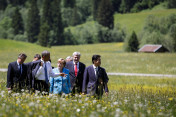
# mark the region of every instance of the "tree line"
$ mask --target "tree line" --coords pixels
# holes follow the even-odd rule
[[[114,28],[114,21],[113,16],[115,12],[125,13],[132,12],[137,12],[146,9],[151,8],[159,3],[165,0],[0,0],[0,38],[4,38],[35,43],[36,43],[42,46],[49,47],[53,45],[78,44],[94,43],[105,42],[117,42],[124,41],[126,34],[124,30],[119,28]],[[84,23],[88,21],[94,21],[96,26],[93,33],[89,31],[92,29],[82,28],[76,28],[76,36],[73,36],[72,32],[66,29],[67,27],[74,26]],[[175,8],[176,6],[174,0],[169,0],[168,4],[168,8]],[[81,36],[78,34],[81,33]]]

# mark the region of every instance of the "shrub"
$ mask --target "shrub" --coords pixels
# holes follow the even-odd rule
[[[125,46],[125,51],[132,52],[137,52],[138,51],[139,43],[136,33],[133,31],[132,35],[130,37],[129,36],[125,42],[126,43]]]
[[[27,42],[25,41],[27,41],[27,37],[26,33],[22,34],[15,35],[14,40],[21,41]]]

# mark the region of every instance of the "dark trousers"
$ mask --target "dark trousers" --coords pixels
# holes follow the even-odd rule
[[[15,92],[21,92],[22,89],[26,90],[27,88],[25,82],[21,81],[20,81],[13,83],[13,85],[11,87],[12,91]]]
[[[78,87],[74,86],[71,93],[72,93],[72,95],[78,94],[82,94],[81,93],[80,87]]]
[[[35,87],[34,85],[35,88],[33,89],[40,91],[41,92],[46,91],[44,92],[49,92],[49,84],[47,83],[43,80],[36,80],[35,83]]]

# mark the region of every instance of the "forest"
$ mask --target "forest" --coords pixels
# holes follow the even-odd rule
[[[144,44],[151,41],[147,37],[148,33],[152,33],[152,35],[156,35],[155,42],[150,42],[152,43],[162,44],[167,45],[170,51],[176,51],[175,47],[176,43],[175,39],[176,23],[176,18],[175,14],[165,18],[158,19],[154,16],[149,17],[148,20],[153,22],[149,22],[145,26],[143,31],[141,34],[136,34],[133,31],[133,34],[129,34],[123,29],[114,26],[114,14],[118,13],[122,14],[139,12],[146,9],[151,9],[155,6],[163,2],[167,2],[167,8],[170,9],[176,8],[176,4],[174,0],[0,0],[0,38],[4,39],[8,39],[22,41],[26,42],[35,43],[45,47],[49,47],[57,45],[69,45],[90,44],[94,43],[115,42],[127,42],[126,51],[136,51],[136,49],[132,50],[128,47],[128,43],[131,37],[136,37],[133,39],[139,41],[135,46],[139,47],[139,44]],[[94,24],[95,28],[92,32],[91,28],[87,29],[81,27],[76,28],[77,31],[81,31],[82,35],[75,35],[73,31],[69,31],[71,27],[76,27],[87,22],[91,22],[90,26]],[[169,42],[163,41],[160,38],[163,34],[165,39],[166,38],[170,40]],[[163,23],[164,20],[167,23],[162,26],[158,23]],[[141,39],[142,38],[146,38],[142,40],[137,39],[139,35]],[[144,37],[140,36],[141,35],[147,35]],[[154,20],[161,20],[158,22]],[[170,46],[171,42],[173,46]],[[171,21],[168,23],[167,21]]]

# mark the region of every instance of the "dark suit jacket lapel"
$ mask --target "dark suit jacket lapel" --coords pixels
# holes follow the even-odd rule
[[[16,61],[15,64],[15,68],[18,72],[19,69],[18,68],[18,65]]]
[[[72,61],[71,66],[71,71],[73,71],[73,74],[75,72],[74,67],[74,63]],[[76,78],[75,74],[74,75]]]

